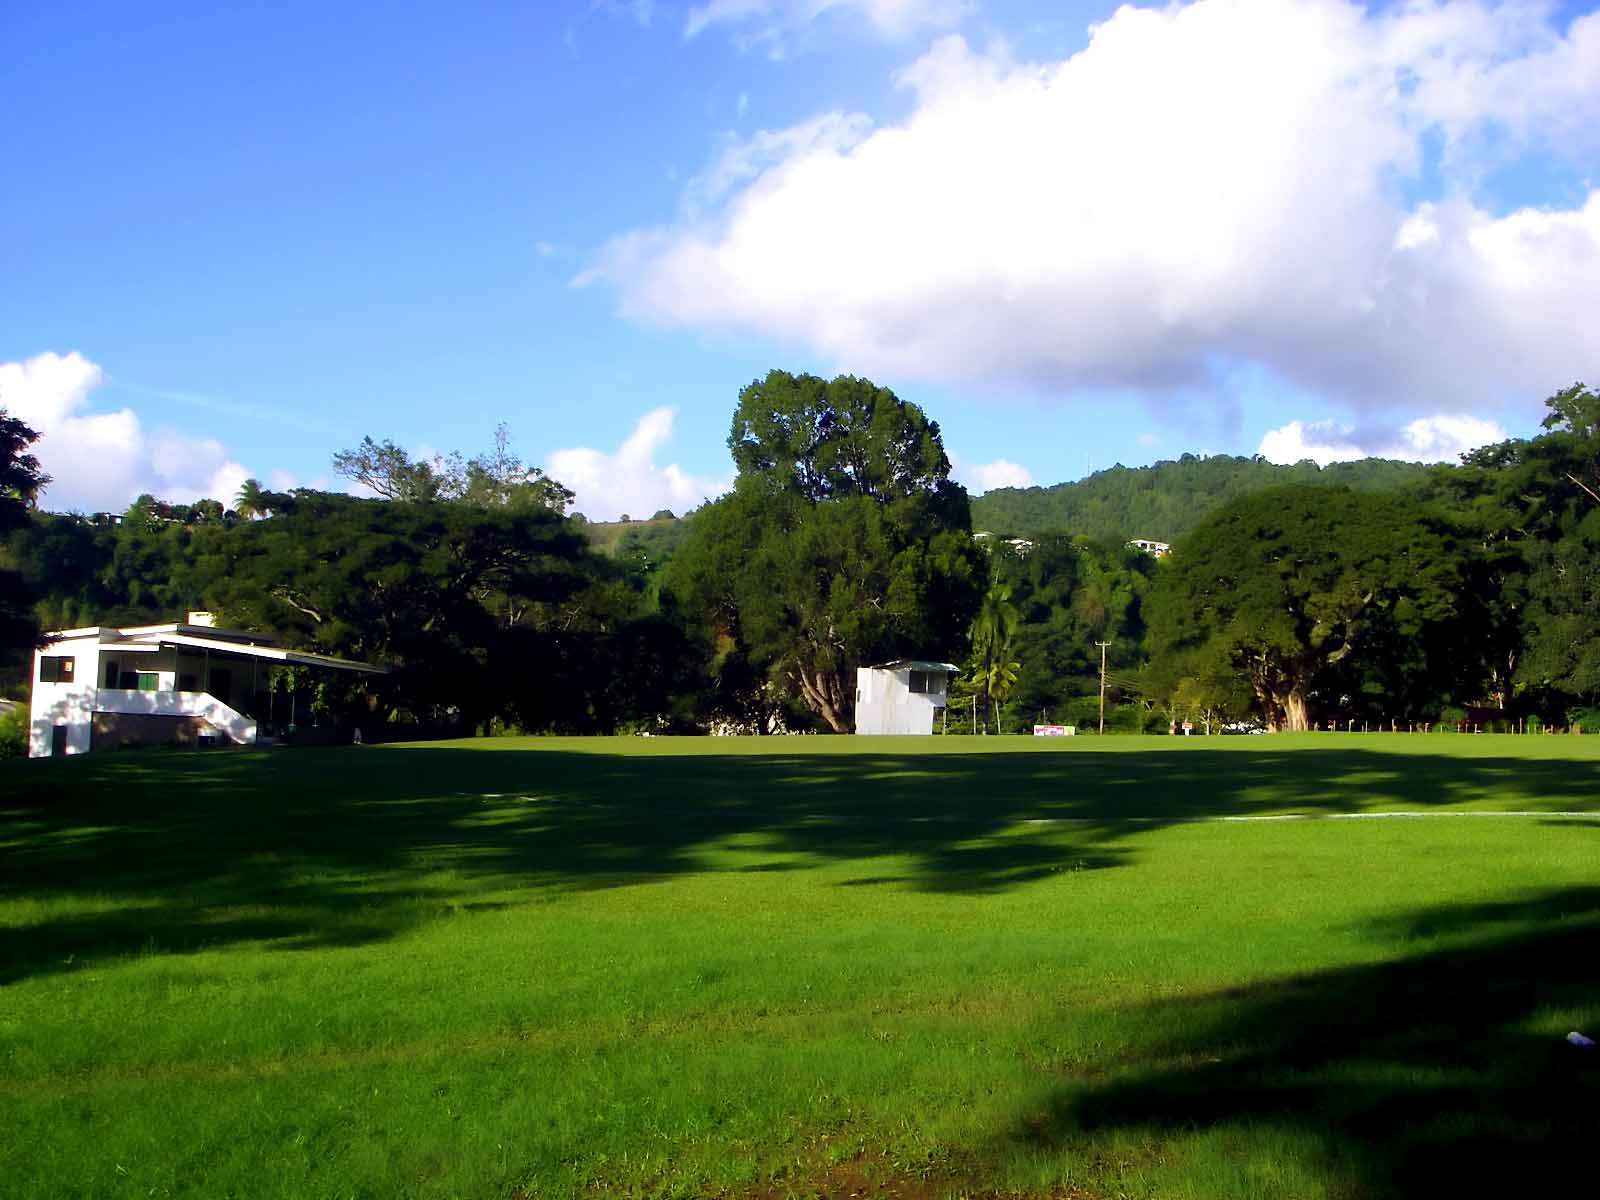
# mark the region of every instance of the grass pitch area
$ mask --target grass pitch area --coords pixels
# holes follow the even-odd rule
[[[1600,739],[1374,735],[1228,739],[983,739],[521,740],[236,754],[141,753],[0,765],[0,1187],[4,1197],[397,1197],[949,1195],[1263,1197],[1590,1195],[1600,1127],[1600,1053],[1567,1045],[1568,1030],[1600,1032]]]

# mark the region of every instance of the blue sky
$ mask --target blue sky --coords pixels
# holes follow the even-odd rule
[[[4,5],[5,104],[0,141],[10,180],[0,196],[0,402],[42,430],[49,508],[120,507],[139,492],[229,495],[247,473],[275,485],[330,485],[329,456],[369,434],[422,451],[483,450],[504,420],[521,454],[573,485],[591,517],[685,508],[732,473],[724,443],[738,389],[770,368],[866,374],[928,409],[969,486],[1071,480],[1094,468],[1198,452],[1445,457],[1494,436],[1534,432],[1542,398],[1578,377],[1600,382],[1600,27],[1593,5],[1416,4],[1367,9],[1329,0],[1212,0],[1162,9],[997,0],[711,0],[689,3],[551,2],[535,5]]]

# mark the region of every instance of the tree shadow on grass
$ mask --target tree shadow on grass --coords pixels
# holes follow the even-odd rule
[[[1320,1147],[1311,1171],[1327,1181],[1329,1194],[1367,1197],[1565,1195],[1594,1194],[1593,1146],[1600,1145],[1600,1054],[1568,1045],[1563,1036],[1569,1024],[1600,1019],[1600,887],[1561,889],[1515,901],[1429,909],[1376,930],[1387,936],[1440,939],[1441,947],[1393,963],[1321,972],[1208,997],[1156,1004],[1139,1016],[1159,1034],[1110,1083],[1067,1082],[1045,1105],[1004,1136],[1009,1144],[1090,1157],[1103,1139],[1211,1137],[1251,1153],[1270,1154],[1285,1145]]]
[[[0,776],[0,900],[36,901],[39,909],[0,931],[0,983],[118,953],[175,953],[251,940],[292,948],[382,940],[497,891],[513,891],[528,903],[553,890],[613,887],[716,869],[743,871],[860,861],[865,873],[849,883],[886,883],[955,895],[994,893],[1066,871],[1109,869],[1131,860],[1140,837],[1175,822],[1272,812],[1353,813],[1372,808],[1490,803],[1549,811],[1600,808],[1592,763],[1372,750],[1162,747],[1143,752],[920,752],[829,742],[799,753],[790,743],[727,747],[682,743],[643,754],[603,741],[583,750],[456,745],[216,754],[151,752],[18,764]],[[743,857],[721,866],[707,856],[732,843]]]

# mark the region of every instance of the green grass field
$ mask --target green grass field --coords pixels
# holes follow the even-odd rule
[[[0,765],[0,1197],[1056,1196],[1296,1197],[1592,1195],[1600,1127],[1600,1053],[1566,1045],[1569,1029],[1600,1035],[1600,738],[1322,735],[1297,739],[980,739],[518,740],[233,754],[147,752]],[[1324,820],[1379,811],[1423,816]]]

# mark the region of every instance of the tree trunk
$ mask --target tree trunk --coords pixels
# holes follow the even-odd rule
[[[1262,708],[1270,732],[1302,732],[1310,729],[1303,681],[1304,677],[1294,670],[1269,659],[1261,659],[1252,665],[1251,676],[1252,688]]]
[[[1269,732],[1303,732],[1309,730],[1309,723],[1306,701],[1303,691],[1296,685],[1282,690],[1274,691],[1260,697],[1266,717]]]
[[[795,672],[803,697],[810,708],[825,721],[834,733],[851,733],[851,712],[838,672],[819,671],[809,674],[802,668]]]
[[[1295,687],[1283,697],[1283,708],[1288,730],[1294,732],[1303,732],[1309,730],[1308,714],[1305,696],[1299,688]]]

